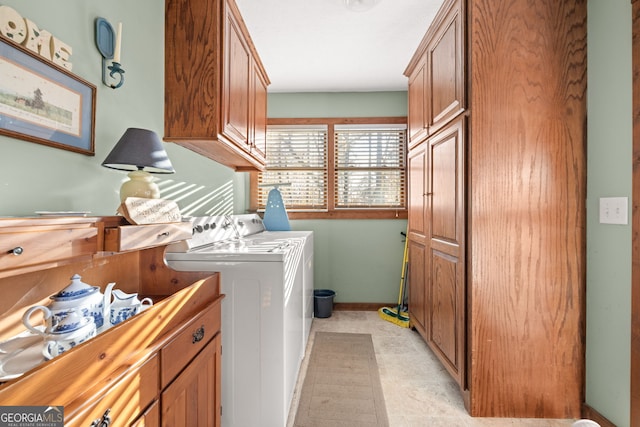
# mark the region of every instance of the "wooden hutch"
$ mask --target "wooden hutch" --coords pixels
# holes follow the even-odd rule
[[[0,385],[0,405],[64,406],[64,426],[109,425],[99,423],[109,419],[111,425],[124,426],[220,426],[220,304],[219,279],[217,273],[175,272],[164,264],[164,251],[168,244],[191,237],[191,223],[127,225],[121,217],[52,217],[48,218],[0,218],[0,285],[3,297],[0,301],[0,342],[25,331],[21,321],[22,313],[30,306],[47,303],[48,297],[66,286],[72,274],[79,274],[84,282],[104,288],[110,281],[126,292],[136,292],[155,301],[152,307],[62,354]]]

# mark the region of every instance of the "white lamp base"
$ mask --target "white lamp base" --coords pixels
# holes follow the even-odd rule
[[[121,202],[125,201],[127,197],[134,197],[156,199],[160,197],[160,193],[159,188],[155,182],[153,182],[153,178],[151,174],[145,171],[138,170],[128,173],[129,180],[123,183],[120,190],[120,198]]]

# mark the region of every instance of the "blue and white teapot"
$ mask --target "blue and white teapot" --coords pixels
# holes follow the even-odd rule
[[[77,275],[71,276],[71,283],[61,291],[50,297],[51,302],[46,306],[35,306],[30,308],[25,315],[27,319],[34,311],[46,309],[52,314],[45,317],[45,329],[50,330],[72,312],[77,312],[78,315],[93,318],[93,322],[97,328],[101,328],[105,322],[105,316],[109,315],[105,310],[111,298],[111,292],[115,283],[111,283],[106,287],[104,296],[100,291],[100,287],[89,285],[81,281],[81,276]]]
[[[71,279],[71,283],[61,291],[49,298],[53,301],[49,304],[49,308],[53,313],[62,312],[66,310],[76,310],[86,317],[93,317],[96,328],[101,328],[104,324],[106,312],[105,313],[106,302],[110,300],[111,291],[115,283],[110,283],[105,290],[104,296],[98,286],[92,286],[81,281],[81,276],[75,274]]]

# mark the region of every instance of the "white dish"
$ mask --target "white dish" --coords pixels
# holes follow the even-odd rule
[[[43,337],[35,334],[30,331],[25,331],[13,337],[0,343],[0,382],[9,380],[20,376],[29,370],[37,366],[46,360],[42,354],[44,343]],[[37,326],[36,329],[40,330],[44,330],[43,326]]]
[[[36,211],[35,213],[41,216],[88,216],[86,215],[90,213],[90,211]]]
[[[43,337],[29,332],[22,334],[0,343],[0,355],[11,354],[23,350],[43,340]],[[43,329],[42,327],[38,327],[39,329]]]
[[[4,381],[15,378],[20,376],[44,362],[43,349],[44,342],[41,340],[29,347],[22,350],[10,354],[0,360],[0,381]]]

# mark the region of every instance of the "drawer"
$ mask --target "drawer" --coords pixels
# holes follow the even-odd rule
[[[105,251],[119,252],[142,249],[164,245],[191,238],[192,234],[191,222],[181,222],[179,223],[149,224],[143,225],[128,225],[105,229]]]
[[[0,231],[0,271],[27,266],[50,263],[97,253],[99,248],[98,228],[93,224],[79,224],[56,227],[31,227],[22,231],[14,229],[6,232]]]
[[[127,426],[140,417],[146,409],[157,397],[159,392],[158,379],[158,371],[159,367],[158,358],[154,356],[137,369],[130,373],[112,385],[108,385],[95,395],[87,399],[88,403],[86,408],[68,418],[65,413],[65,427],[86,427],[96,420],[100,420],[107,412],[113,426]]]
[[[221,325],[221,309],[220,300],[209,307],[178,331],[170,342],[161,349],[161,387],[164,389],[180,372],[206,345],[213,337],[219,333]]]

